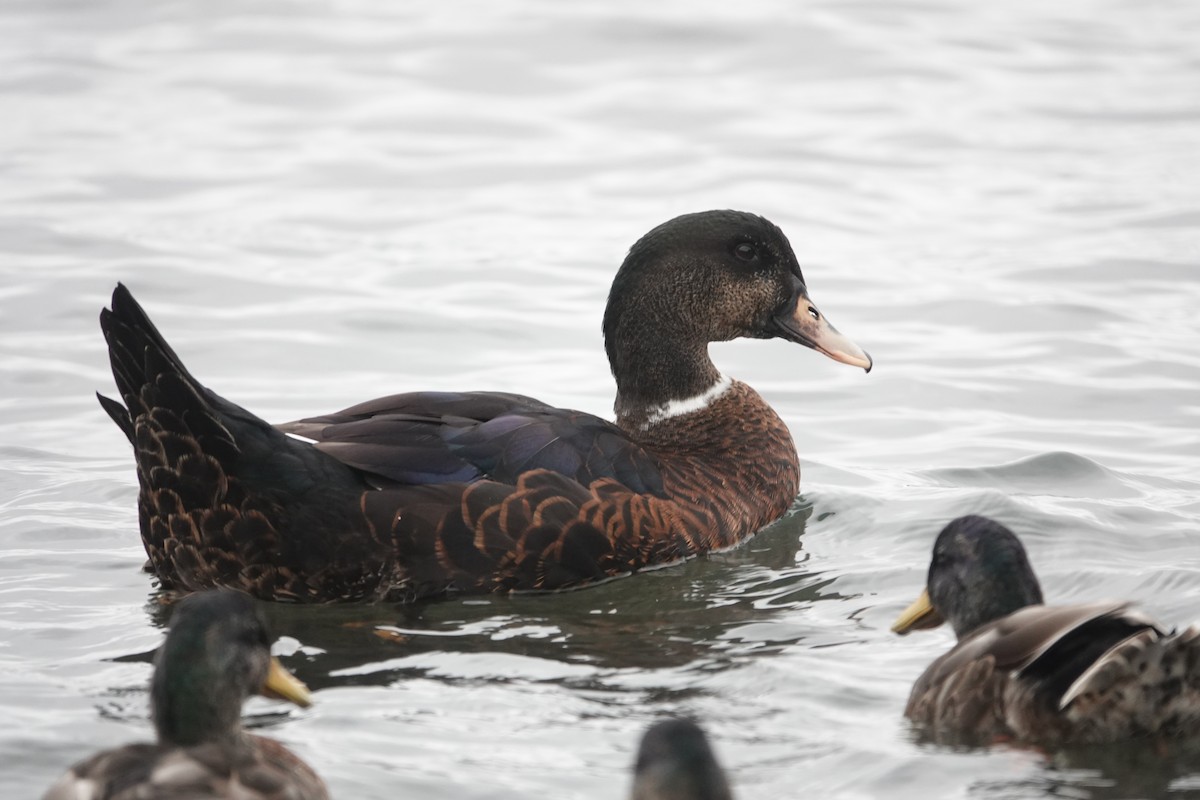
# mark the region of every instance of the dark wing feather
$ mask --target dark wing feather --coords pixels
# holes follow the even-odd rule
[[[318,449],[371,476],[369,480],[378,486],[468,482],[485,478],[512,485],[529,470],[546,469],[562,474],[583,485],[608,477],[637,492],[663,496],[663,480],[656,460],[613,424],[587,413],[556,408],[520,395],[486,392],[467,393],[417,392],[383,398],[332,414],[280,425],[279,430],[314,440]]]
[[[1084,605],[1062,606],[1029,606],[982,627],[961,641],[950,651],[932,663],[918,683],[936,685],[948,675],[974,661],[987,657],[994,659],[998,670],[1020,670],[1046,651],[1057,641],[1072,630],[1092,619],[1125,609],[1125,604],[1100,603]]]
[[[1057,705],[1072,684],[1113,647],[1145,631],[1150,631],[1156,638],[1161,633],[1151,620],[1131,610],[1126,603],[1104,609],[1099,605],[1099,613],[1088,615],[1087,610],[1098,606],[1084,606],[1076,622],[1066,626],[1032,659],[1022,666],[1018,673],[1022,680],[1037,684],[1039,690]]]

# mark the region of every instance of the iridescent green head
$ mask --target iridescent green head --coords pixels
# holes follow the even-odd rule
[[[151,689],[152,711],[160,742],[186,746],[236,735],[239,731],[242,702],[253,693],[286,699],[306,707],[311,702],[307,689],[270,656],[270,637],[258,606],[248,595],[230,590],[217,590],[190,595],[176,605],[169,632],[156,657]]]

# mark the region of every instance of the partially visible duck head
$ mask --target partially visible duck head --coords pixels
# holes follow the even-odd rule
[[[1043,603],[1042,592],[1022,544],[1013,532],[1000,523],[985,517],[972,515],[955,519],[942,530],[935,543],[925,591],[894,623],[892,631],[903,635],[917,629],[936,627],[944,621],[949,622],[960,640],[981,626],[1028,606]]]
[[[240,714],[244,700],[253,693],[288,700],[304,707],[312,702],[307,688],[270,655],[270,639],[258,605],[248,595],[234,590],[222,589],[193,594],[180,601],[174,611],[167,637],[157,653],[151,689],[152,711],[160,743],[187,746],[234,737],[241,731]]]
[[[744,212],[722,210],[683,215],[656,227],[635,243],[613,281],[603,322],[606,348],[618,389],[616,408],[618,418],[635,419],[649,408],[702,395],[722,379],[707,354],[707,343],[738,338],[782,338],[814,349],[837,361],[870,370],[872,362],[869,356],[830,324],[811,298],[793,250],[781,229],[762,217]]]
[[[647,730],[642,739],[635,764],[631,800],[731,800],[732,794],[725,776],[702,729],[694,722],[684,719],[668,719],[656,723]]]

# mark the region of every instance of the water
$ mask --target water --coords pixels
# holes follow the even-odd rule
[[[723,206],[757,211],[780,223],[795,244],[817,303],[877,360],[869,377],[779,341],[714,346],[719,367],[757,387],[791,425],[805,472],[794,514],[737,551],[568,595],[471,598],[411,608],[271,608],[285,661],[316,689],[317,706],[304,713],[253,700],[249,720],[307,757],[341,798],[622,798],[639,733],[663,713],[690,713],[707,727],[741,797],[1144,797],[1200,791],[1200,757],[1132,748],[1048,756],[1021,748],[960,752],[917,744],[900,715],[911,681],[952,640],[945,631],[897,639],[886,628],[921,585],[932,539],[944,521],[968,511],[997,515],[1023,535],[1052,602],[1128,596],[1172,623],[1200,618],[1200,322],[1200,57],[1200,9],[1193,4],[1071,0],[1055,3],[858,2],[398,4],[383,2],[8,2],[0,7],[0,145],[0,716],[0,795],[33,797],[82,754],[149,736],[146,684],[162,621],[136,533],[135,482],[127,445],[91,397],[112,387],[95,315],[118,279],[131,286],[195,373],[218,391],[274,421],[327,411],[385,393],[419,388],[503,389],[607,415],[613,391],[598,330],[608,283],[626,248],[646,229],[678,213]]]

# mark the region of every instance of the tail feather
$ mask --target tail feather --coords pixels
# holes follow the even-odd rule
[[[127,289],[118,284],[110,308],[100,314],[100,323],[108,345],[113,376],[124,404],[98,394],[100,404],[132,443],[139,476],[139,514],[142,539],[153,571],[168,589],[197,590],[219,585],[238,587],[260,596],[281,599],[310,598],[335,591],[359,597],[373,590],[383,558],[378,543],[363,535],[348,545],[332,535],[356,523],[366,528],[365,521],[347,521],[328,510],[355,507],[364,484],[348,467],[310,446],[292,440],[260,418],[203,386],[192,376]],[[302,528],[302,538],[290,535]]]
[[[100,315],[100,324],[108,345],[111,368],[124,407],[112,399],[97,395],[101,405],[130,441],[137,448],[137,420],[148,415],[156,416],[160,429],[185,430],[197,440],[204,452],[224,462],[238,454],[236,439],[221,418],[221,414],[234,410],[239,418],[253,420],[265,428],[266,423],[225,401],[195,380],[142,308],[123,284],[118,284],[112,295],[111,310],[103,309]]]
[[[110,357],[116,382],[123,397],[140,389],[146,377],[145,353],[150,352],[157,354],[175,372],[195,383],[179,358],[163,337],[144,310],[124,285],[119,282],[112,295],[111,310],[103,309],[100,316],[101,327],[109,346]]]
[[[97,392],[96,396],[101,406],[127,437],[131,444],[135,443],[135,431],[132,419],[126,407],[119,402]]]

